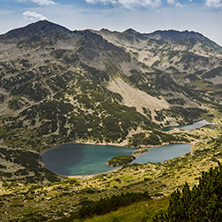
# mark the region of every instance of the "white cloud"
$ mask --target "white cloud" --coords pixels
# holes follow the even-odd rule
[[[206,4],[208,7],[221,8],[222,8],[222,0],[206,0]]]
[[[180,8],[184,6],[182,4],[178,2],[176,5],[176,7]]]
[[[47,18],[41,14],[37,13],[33,11],[27,11],[23,13],[24,18],[28,20],[33,20],[31,21],[36,20],[47,20]]]
[[[171,5],[172,5],[176,2],[173,0],[167,0],[167,3]]]
[[[118,3],[118,0],[86,0],[87,3],[94,4],[98,3],[109,4],[114,4]]]
[[[84,0],[88,3],[92,4],[101,3],[106,4],[110,4],[115,5],[113,4],[118,4],[125,8],[131,9],[139,7],[143,7],[146,8],[151,7],[155,7],[153,8],[160,6],[161,2],[161,0]]]
[[[41,6],[47,5],[46,6],[55,4],[56,3],[52,0],[19,0],[22,2],[32,2],[37,4]]]
[[[167,0],[167,2],[168,4],[173,6],[173,5],[177,7],[178,8],[180,8],[184,6],[179,2],[178,2],[175,0]],[[189,0],[189,2],[191,1],[193,0]]]

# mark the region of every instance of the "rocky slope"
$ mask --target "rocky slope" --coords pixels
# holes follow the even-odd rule
[[[189,123],[201,118],[208,113],[210,108],[216,109],[220,108],[220,96],[222,92],[220,82],[222,66],[222,48],[202,35],[194,32],[160,31],[149,34],[142,34],[130,29],[122,33],[105,30],[97,31],[90,30],[78,31],[71,31],[65,28],[47,21],[41,21],[12,31],[0,36],[0,127],[1,143],[11,147],[21,147],[38,150],[48,148],[55,144],[71,142],[114,143],[127,145],[132,136],[142,132],[148,136],[153,134],[153,129],[158,129],[162,126]],[[157,138],[161,144],[166,137],[159,133]]]
[[[210,96],[214,96],[210,99],[216,99],[220,100],[221,93],[219,89],[220,87],[222,62],[221,64],[222,54],[222,48],[218,45],[202,35],[198,33],[185,31],[184,32],[180,32],[172,30],[166,31],[159,31],[149,34],[141,34],[132,29],[126,30],[124,33],[112,32],[102,29],[102,30],[95,32],[101,35],[108,41],[118,46],[121,46],[140,62],[143,63],[150,68],[166,74],[162,80],[162,85],[164,81],[169,85],[166,89],[170,91],[173,82],[179,85],[195,91],[206,92],[201,97]],[[175,97],[177,97],[179,101],[189,105],[194,105],[192,102],[192,96],[189,100],[176,90],[173,93],[172,101],[169,95],[168,101],[169,99],[171,103],[175,103]],[[218,89],[213,89],[215,87]]]
[[[4,147],[0,147],[0,175],[1,181],[13,181],[17,183],[38,183],[45,184],[51,182],[60,181],[61,178],[60,178],[52,173],[46,169],[44,167],[41,161],[41,159],[38,153],[19,149],[9,149]]]
[[[221,83],[222,52],[221,47],[200,34],[192,32],[160,31],[149,34],[142,34],[130,29],[122,33],[105,30],[97,31],[90,30],[72,31],[47,21],[41,21],[10,32],[0,36],[0,211],[3,221],[50,221],[55,220],[72,221],[72,217],[82,207],[104,198],[110,198],[115,195],[148,191],[153,199],[168,195],[187,181],[192,185],[196,184],[201,172],[217,164],[217,160],[221,161],[221,120],[217,124],[189,132],[164,133],[159,129],[163,126],[188,123],[207,116],[215,117],[215,113],[221,110],[221,99],[222,90]],[[39,151],[61,143],[83,142],[117,144],[133,146],[141,146],[156,145],[181,141],[195,143],[192,152],[183,156],[163,163],[125,166],[120,170],[86,179],[61,179],[42,167]],[[155,202],[151,201],[142,204],[142,209],[147,209]],[[141,215],[141,221],[151,218],[150,214]],[[110,219],[123,220],[123,216]],[[217,118],[222,119],[219,113]]]

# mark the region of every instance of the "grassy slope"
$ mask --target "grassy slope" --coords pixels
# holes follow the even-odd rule
[[[177,188],[181,188],[183,184],[187,181],[191,186],[197,183],[197,179],[201,174],[201,172],[217,165],[216,159],[222,161],[222,149],[221,145],[211,141],[219,136],[221,132],[221,125],[214,125],[193,131],[188,134],[197,140],[201,141],[193,146],[193,152],[172,160],[157,164],[148,163],[143,165],[131,165],[116,171],[95,176],[91,178],[75,179],[67,179],[62,182],[50,183],[44,186],[30,185],[20,185],[14,182],[1,182],[0,189],[0,201],[1,205],[0,212],[3,221],[8,221],[13,218],[17,221],[23,217],[28,220],[35,215],[39,219],[40,215],[53,220],[60,218],[66,217],[76,211],[84,204],[104,198],[110,197],[114,194],[116,195],[128,192],[141,192],[148,191],[153,198],[167,196]],[[119,211],[119,218],[123,216],[121,212],[128,218],[126,211],[137,204],[135,204]],[[145,214],[141,208],[141,215]]]
[[[125,221],[129,222],[142,221],[152,221],[152,217],[154,216],[162,210],[164,210],[168,207],[169,197],[164,197],[164,198],[136,203],[131,205],[127,207],[121,208],[118,210],[102,216],[96,216],[92,218],[86,219],[85,222],[112,222]],[[78,220],[74,220],[74,222],[79,222]]]

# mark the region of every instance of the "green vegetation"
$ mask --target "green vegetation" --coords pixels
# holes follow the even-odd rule
[[[43,168],[41,161],[40,162],[41,158],[39,154],[34,152],[22,150],[20,149],[9,149],[1,147],[0,148],[0,158],[1,162],[0,167],[0,176],[1,180],[21,182],[26,184],[31,183],[40,183],[44,184],[50,182],[60,181],[60,178],[45,168]]]
[[[91,203],[87,206],[83,206],[78,212],[69,218],[61,221],[71,221],[71,219],[79,218],[83,218],[90,217],[94,215],[103,215],[116,210],[120,208],[120,207],[124,207],[134,203],[151,199],[151,198],[148,193],[148,192],[145,191],[144,193],[129,193],[118,195],[119,196],[113,195],[111,198],[101,199],[99,201]]]
[[[105,142],[110,143],[119,143],[126,139],[129,132],[133,129],[136,130],[139,126],[144,130],[150,129],[157,126],[147,117],[137,112],[135,108],[121,105],[122,98],[119,94],[109,91],[99,82],[108,81],[106,73],[94,68],[81,63],[81,67],[79,72],[70,71],[64,64],[47,63],[38,68],[41,73],[42,78],[34,70],[28,71],[20,77],[19,60],[13,64],[8,64],[3,68],[6,73],[11,72],[11,66],[18,67],[14,72],[19,74],[15,75],[10,79],[5,79],[1,82],[1,86],[7,90],[12,89],[12,98],[8,103],[8,107],[13,110],[17,110],[18,114],[14,116],[1,117],[1,123],[2,129],[7,132],[4,136],[4,141],[7,146],[20,147],[36,150],[40,150],[48,148],[54,144],[76,142],[89,141],[101,143]],[[57,57],[68,55],[71,52],[55,52]],[[35,95],[34,91],[38,85],[44,89],[38,88],[38,93]],[[29,92],[29,86],[23,84],[25,83],[29,84],[33,93]],[[52,71],[53,70],[61,74],[55,76]],[[25,133],[26,137],[22,138]],[[49,93],[45,94],[46,90]]]
[[[142,153],[150,151],[149,150],[149,148],[140,148],[140,149],[135,151],[133,154],[137,156],[138,155],[142,154]]]
[[[154,221],[158,222],[159,221],[193,221],[221,221],[222,211],[221,199],[222,191],[222,167],[219,162],[219,166],[215,168],[210,168],[209,172],[203,172],[202,175],[199,179],[199,185],[195,186],[191,189],[187,183],[184,186],[181,193],[179,190],[173,192],[171,195],[169,207],[166,213],[162,213],[162,214],[155,217]]]
[[[171,117],[175,118],[180,125],[193,123],[193,119],[199,119],[199,117],[205,115],[203,114],[207,114],[207,111],[203,109],[197,108],[186,108],[180,107],[178,106],[179,100],[177,99],[175,99],[171,101],[176,104],[178,105],[170,108],[172,109],[163,109],[159,111],[156,111],[156,114],[155,119],[158,121],[164,121],[166,117]],[[181,120],[181,115],[184,118],[182,119]]]
[[[158,130],[153,130],[148,133],[149,134],[141,133],[135,134],[131,137],[129,139],[129,144],[132,146],[137,147],[143,145],[147,146],[150,145],[160,145],[163,143],[172,143],[185,142],[189,142],[189,139],[188,139],[182,135],[166,133],[163,132]]]
[[[222,67],[221,66],[216,68],[215,68],[207,72],[202,76],[204,79],[208,79],[213,78],[217,76],[222,76]]]
[[[13,99],[8,101],[8,107],[13,110],[16,111],[14,110],[18,110],[22,108],[26,105],[28,105],[24,100],[19,97],[14,97]]]
[[[166,209],[168,202],[168,195],[178,188],[181,189],[186,181],[190,187],[198,184],[198,179],[201,175],[201,172],[217,165],[217,160],[222,161],[221,124],[208,126],[188,132],[181,132],[182,135],[193,140],[202,141],[192,146],[193,151],[180,157],[160,163],[154,164],[150,163],[142,164],[129,164],[115,171],[98,175],[91,178],[64,179],[61,181],[40,185],[37,181],[33,184],[29,183],[25,184],[21,181],[11,180],[6,179],[0,182],[0,204],[1,202],[0,212],[3,221],[9,221],[13,219],[17,221],[24,217],[28,222],[33,218],[45,218],[46,221],[64,219],[68,218],[77,213],[83,206],[87,206],[102,199],[109,199],[114,195],[118,196],[122,194],[148,191],[151,198],[160,198],[157,200],[151,200],[139,202],[126,207],[122,207],[116,211],[111,212],[103,216],[93,216],[93,218],[83,218],[87,221],[112,221],[111,218],[118,218],[121,222],[121,218],[126,218],[126,221],[133,221],[133,219],[152,221],[151,218],[162,209]],[[129,211],[129,210],[138,208],[138,215],[134,213],[137,211]],[[72,219],[75,221],[80,221],[83,219]]]
[[[130,71],[132,75],[127,78],[128,82],[129,80],[131,84],[137,88],[149,94],[149,95],[156,96],[160,96],[160,92],[159,91],[156,87],[154,83],[155,83],[155,75],[154,77],[153,73],[143,73],[136,70],[132,70]]]
[[[154,133],[150,134],[147,138],[145,133],[137,133],[139,134],[135,134],[131,137],[133,138],[130,138],[129,142],[131,145],[136,147],[142,144],[143,145],[160,145],[161,143],[158,136]]]
[[[84,221],[89,222],[107,222],[120,221],[118,222],[124,221],[131,222],[140,221],[144,221],[151,222],[153,217],[162,210],[165,210],[168,206],[169,199],[168,197],[164,197],[164,198],[153,200],[144,201],[132,204],[130,206],[126,207],[122,207],[118,210],[101,216],[95,216],[92,218],[88,218]],[[76,222],[81,221],[77,219],[73,221]]]
[[[135,159],[136,157],[133,155],[118,155],[120,156],[116,156],[109,160],[107,161],[109,162],[107,162],[109,166],[114,166],[112,167],[123,165],[129,163]]]

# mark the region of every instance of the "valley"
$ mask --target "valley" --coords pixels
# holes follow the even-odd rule
[[[177,189],[181,189],[186,181],[191,187],[197,184],[202,172],[218,165],[222,158],[221,115],[222,105],[221,101],[222,89],[221,79],[222,73],[222,47],[201,34],[196,32],[168,30],[144,34],[131,29],[121,32],[111,31],[103,29],[99,31],[91,30],[73,31],[45,20],[0,35],[0,212],[2,221],[140,221],[151,221],[155,214],[167,208],[170,194]],[[141,164],[134,162],[147,153],[142,154],[132,162],[110,172],[87,176],[78,176],[70,178],[54,174],[46,168],[41,160],[41,154],[60,144],[89,144],[93,146],[121,146],[133,150],[156,147],[163,145],[192,144],[191,149],[178,155],[173,159],[166,158],[152,163],[142,160]],[[123,208],[111,208],[117,211],[100,216],[93,212],[90,216],[84,213],[88,207],[115,199],[114,194],[123,201]],[[189,129],[185,126],[201,120],[207,120],[199,127]],[[138,207],[138,215],[127,212]],[[103,154],[92,149],[90,156]],[[82,149],[76,157],[80,162]],[[127,195],[131,198],[127,204]],[[111,155],[105,162],[114,157]],[[146,199],[142,199],[143,193]]]
[[[182,188],[183,184],[187,181],[191,187],[197,183],[202,171],[207,171],[210,167],[217,166],[217,161],[221,161],[221,124],[218,120],[219,125],[212,125],[199,129],[194,130],[190,132],[184,132],[190,137],[196,137],[196,141],[192,147],[192,152],[177,158],[160,163],[133,164],[127,165],[115,171],[98,175],[92,177],[63,179],[63,181],[51,183],[46,185],[28,184],[21,184],[15,181],[1,181],[1,204],[2,215],[5,215],[3,221],[8,221],[10,218],[16,220],[26,219],[28,221],[35,216],[39,220],[50,218],[50,220],[56,220],[60,218],[70,218],[82,205],[86,205],[101,198],[110,198],[113,194],[117,195],[123,193],[140,192],[148,191],[154,202],[151,201],[138,203],[143,205],[139,207],[141,213],[137,217],[142,217],[151,218],[147,221],[152,221],[153,214],[148,209],[148,214],[143,215],[147,208],[141,207],[147,204],[151,205],[155,204],[155,199],[158,199],[159,205],[163,204],[163,208],[167,206],[166,197],[173,191],[178,188]],[[134,218],[137,216],[132,213],[130,215]],[[122,216],[117,213],[116,213],[117,218]],[[64,221],[72,221],[75,219],[68,219]],[[108,217],[105,221],[111,221]],[[122,210],[124,216],[124,207]],[[101,222],[104,218],[102,215]],[[5,214],[2,212],[8,212]]]

